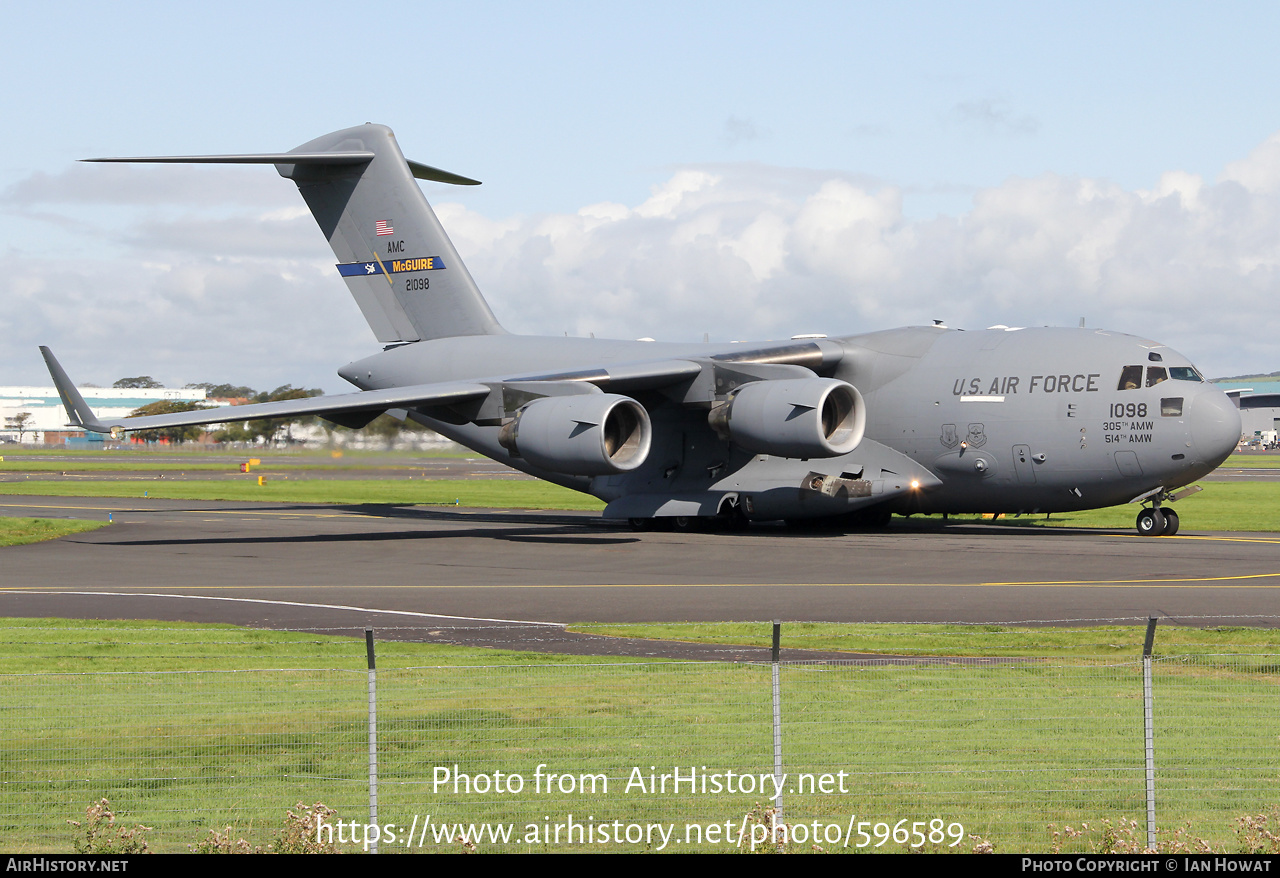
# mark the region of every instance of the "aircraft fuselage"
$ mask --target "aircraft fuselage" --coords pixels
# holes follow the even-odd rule
[[[1058,512],[1126,503],[1148,491],[1180,488],[1214,470],[1235,447],[1239,434],[1239,414],[1226,394],[1202,380],[1186,358],[1165,346],[1129,335],[1090,329],[1037,328],[964,331],[933,327],[908,328],[803,342],[813,350],[805,364],[820,375],[849,382],[861,392],[867,413],[864,439],[851,453],[831,458],[795,459],[746,452],[720,439],[707,423],[707,413],[725,394],[710,393],[705,400],[640,389],[629,394],[644,402],[654,422],[655,446],[636,472],[596,477],[571,476],[535,467],[501,447],[498,426],[442,421],[427,408],[411,416],[474,450],[545,479],[593,494],[611,503],[609,514],[625,517],[718,514],[727,496],[739,500],[752,518],[801,518],[836,515],[881,502],[897,512]],[[570,376],[586,382],[616,366],[666,359],[731,359],[781,344],[684,345],[586,339],[553,339],[505,335],[426,341],[395,348],[343,367],[341,374],[363,390],[417,383],[475,379],[476,375]],[[805,478],[815,474],[847,483],[848,490],[823,493],[805,487]]]

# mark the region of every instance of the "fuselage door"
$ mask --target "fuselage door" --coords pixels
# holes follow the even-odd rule
[[[1117,451],[1114,455],[1115,463],[1121,474],[1127,477],[1134,477],[1141,476],[1143,472],[1136,453],[1132,451]]]
[[[1029,445],[1014,445],[1013,454],[1014,467],[1017,480],[1020,484],[1034,484],[1036,480]]]

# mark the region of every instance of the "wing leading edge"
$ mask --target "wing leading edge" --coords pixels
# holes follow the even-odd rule
[[[419,385],[338,395],[204,409],[161,415],[101,420],[95,416],[48,347],[40,347],[71,424],[93,432],[116,434],[124,432],[180,426],[189,426],[237,421],[319,415],[344,425],[366,423],[388,409],[426,406],[448,406],[483,399],[492,391],[487,385],[456,382]]]

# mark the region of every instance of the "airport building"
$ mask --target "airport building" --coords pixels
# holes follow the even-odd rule
[[[67,426],[67,416],[57,391],[53,386],[0,386],[0,439],[34,445],[79,444],[83,442],[100,443],[104,438],[100,435]],[[228,405],[228,401],[208,400],[204,389],[179,388],[103,388],[87,386],[77,388],[93,412],[99,418],[114,418],[127,416],[136,409],[159,401],[203,402],[213,405]]]
[[[1242,434],[1244,441],[1265,445],[1275,445],[1280,427],[1280,380],[1232,381],[1217,382],[1218,386],[1228,393],[1239,405],[1242,423]]]

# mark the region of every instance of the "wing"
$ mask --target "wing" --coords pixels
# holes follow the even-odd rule
[[[830,457],[856,444],[862,433],[862,405],[852,386],[818,377],[813,368],[830,368],[839,358],[830,350],[813,343],[770,346],[705,357],[643,361],[555,373],[530,373],[457,382],[440,382],[317,397],[126,418],[100,419],[93,413],[48,346],[40,348],[72,426],[113,436],[141,430],[265,419],[317,416],[357,429],[389,409],[414,409],[445,422],[496,426],[509,423],[522,412],[536,407],[537,415],[526,425],[524,447],[537,449],[538,439],[529,439],[531,424],[543,418],[598,427],[606,433],[617,420],[634,420],[636,442],[649,432],[647,412],[623,395],[658,390],[682,405],[709,408],[741,389],[755,402],[737,407],[738,417],[731,421],[732,406],[726,404],[715,423],[726,437],[736,430],[735,440],[777,453],[775,445],[794,441],[789,433],[752,442],[754,434],[771,428],[758,425],[760,407],[775,411],[771,420],[795,421],[798,426],[831,423],[833,405],[843,409],[836,420],[857,417],[856,435],[846,430],[834,446],[817,435],[818,446],[798,450]],[[515,424],[503,443],[515,452],[519,425]],[[840,385],[841,402],[829,402],[830,385]],[[598,397],[592,400],[562,401],[587,394]],[[554,407],[544,402],[532,407],[532,401],[560,399]],[[556,449],[548,462],[551,469],[566,471],[555,464]],[[615,400],[631,404],[620,410]],[[811,417],[797,418],[799,412],[812,413]]]
[[[415,407],[452,406],[483,399],[491,393],[491,388],[485,385],[464,383],[437,383],[330,396],[278,401],[232,407],[220,407],[153,416],[99,420],[90,409],[49,348],[41,345],[41,351],[67,413],[69,425],[95,432],[116,435],[125,432],[180,426],[187,426],[260,419],[287,418],[316,415],[346,426],[362,426],[389,409]]]

